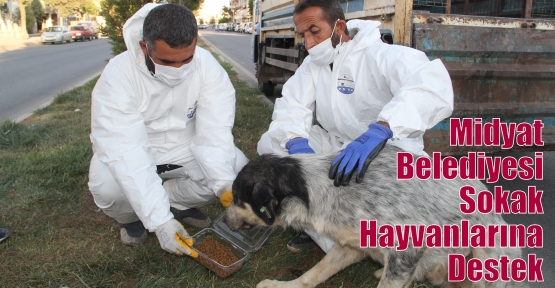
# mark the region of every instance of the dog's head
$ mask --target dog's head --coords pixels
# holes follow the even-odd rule
[[[291,157],[280,157],[273,155],[268,154],[262,155],[251,161],[239,172],[232,186],[233,202],[226,211],[224,221],[232,230],[237,231],[249,229],[258,226],[265,226],[275,224],[276,218],[279,218],[281,201],[287,197],[299,197],[305,204],[308,208],[308,192],[306,184],[299,160]]]

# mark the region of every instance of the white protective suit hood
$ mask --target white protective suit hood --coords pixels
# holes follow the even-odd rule
[[[283,97],[277,99],[269,130],[262,136],[258,146],[258,154],[270,153],[287,154],[286,142],[297,137],[308,138],[314,121],[318,123],[329,135],[327,146],[333,151],[340,150],[367,130],[369,124],[379,121],[388,122],[393,133],[393,138],[388,142],[414,154],[425,155],[422,137],[425,131],[450,115],[453,109],[453,94],[450,76],[439,58],[431,62],[423,52],[407,47],[383,43],[378,26],[382,23],[375,21],[351,20],[346,23],[351,39],[341,44],[338,55],[334,58],[333,67],[313,64],[309,55],[290,79],[285,83],[282,91]]]
[[[126,22],[123,27],[123,35],[126,46],[133,59],[136,66],[140,71],[150,76],[155,79],[151,74],[146,65],[145,60],[145,56],[140,46],[139,41],[143,39],[143,24],[146,17],[151,10],[156,7],[160,5],[160,4],[149,3],[145,5]]]
[[[189,163],[198,162],[197,169],[185,169],[183,176],[203,185],[215,198],[221,189],[236,178],[235,165],[238,156],[231,132],[235,115],[235,91],[227,74],[211,53],[197,46],[191,65],[191,70],[185,80],[174,87],[169,87],[156,78],[148,71],[139,42],[142,38],[143,23],[150,10],[159,5],[150,3],[145,5],[124,24],[123,33],[128,50],[112,58],[105,68],[92,93],[91,138],[94,153],[98,160],[109,167],[110,171],[128,199],[135,212],[146,228],[152,231],[173,217],[169,210],[170,204],[156,170],[156,165],[174,164],[190,168]]]
[[[356,52],[369,46],[373,44],[377,41],[381,41],[381,36],[378,28],[381,23],[377,21],[352,19],[347,22],[347,29],[353,45],[354,45],[352,52]]]

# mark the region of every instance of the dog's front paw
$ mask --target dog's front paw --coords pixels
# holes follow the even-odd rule
[[[257,285],[256,288],[283,288],[288,286],[285,284],[289,282],[283,282],[285,281],[272,280],[267,279],[265,280],[264,280]]]

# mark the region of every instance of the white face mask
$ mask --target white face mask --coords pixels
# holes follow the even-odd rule
[[[332,33],[329,38],[325,40],[308,50],[312,60],[315,64],[319,66],[323,66],[331,64],[334,60],[335,56],[339,53],[339,47],[341,44],[341,37],[339,42],[334,49],[331,39],[334,33],[338,19],[335,24],[333,28]]]
[[[150,59],[155,67],[155,74],[152,75],[166,85],[172,88],[184,81],[191,69],[192,64],[191,66],[192,60],[189,64],[185,64],[178,68],[158,64],[153,61],[149,54],[147,54]]]

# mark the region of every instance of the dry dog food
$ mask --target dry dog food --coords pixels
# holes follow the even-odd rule
[[[229,266],[235,263],[239,260],[233,253],[230,248],[226,247],[211,237],[207,237],[205,240],[198,244],[195,248],[211,259],[223,266]],[[227,277],[238,270],[242,267],[242,263],[237,263],[239,264],[232,267],[227,267],[227,269],[223,269],[209,260],[199,256],[196,260],[204,266],[214,272],[219,276],[223,278]]]

